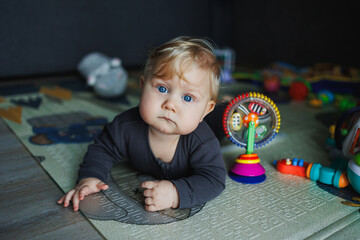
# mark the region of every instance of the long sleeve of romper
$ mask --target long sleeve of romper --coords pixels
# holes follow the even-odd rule
[[[119,161],[123,159],[124,155],[125,147],[123,147],[124,143],[119,139],[121,128],[118,127],[118,122],[116,118],[112,123],[107,124],[101,134],[95,138],[94,143],[88,146],[88,150],[84,157],[83,162],[80,166],[78,174],[78,180],[88,177],[94,177],[99,179],[104,182],[106,181],[109,173],[114,163]]]
[[[172,181],[175,185],[179,193],[180,203],[179,208],[187,208],[208,202],[219,195],[225,189],[226,172],[220,149],[219,143],[216,138],[212,138],[201,144],[189,155],[190,172],[190,176],[181,178]]]

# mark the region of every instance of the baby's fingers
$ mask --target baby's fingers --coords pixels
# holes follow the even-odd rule
[[[143,193],[144,196],[147,197],[152,197],[153,193],[153,190],[146,189]]]
[[[97,188],[100,190],[106,190],[110,187],[108,185],[103,182],[99,182],[97,185]]]
[[[69,191],[65,196],[64,203],[64,207],[68,207],[69,205],[69,203],[71,199],[75,192],[74,188],[73,190]]]
[[[145,204],[148,205],[153,205],[155,203],[153,199],[153,198],[148,197],[146,198],[145,199]]]
[[[82,200],[84,199],[84,197],[91,193],[92,193],[90,188],[89,186],[85,186],[81,188],[79,192],[79,199]]]
[[[79,208],[79,192],[75,192],[75,194],[74,194],[72,199],[73,207],[74,211],[77,211]]]
[[[61,197],[57,202],[58,204],[62,204],[64,202],[65,196],[65,195]]]
[[[146,210],[152,212],[160,210],[160,208],[154,205],[146,205],[145,208]]]
[[[151,189],[153,189],[155,187],[156,183],[157,182],[151,181],[144,181],[146,182],[142,182],[141,185],[142,188]]]

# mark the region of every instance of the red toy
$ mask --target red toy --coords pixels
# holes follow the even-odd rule
[[[294,81],[296,82],[291,83],[289,91],[289,94],[292,99],[297,101],[301,101],[305,99],[307,96],[309,92],[309,90],[305,83],[298,81]]]
[[[286,174],[297,175],[302,177],[306,177],[306,170],[309,164],[308,163],[303,161],[302,159],[298,160],[296,158],[292,161],[289,159],[283,159],[277,162],[276,165],[276,166],[278,170],[279,171]]]
[[[278,76],[271,76],[273,77],[268,77],[264,79],[264,88],[267,92],[271,93],[275,93],[279,90],[281,86],[280,79]]]
[[[318,181],[322,183],[328,184],[338,188],[343,188],[349,186],[349,181],[346,172],[342,172],[341,170],[336,170],[328,167],[324,167],[318,163],[309,163],[303,161],[305,160],[294,158],[293,160],[289,159],[284,159],[275,162],[278,171],[287,174],[296,175],[308,178],[313,181]]]

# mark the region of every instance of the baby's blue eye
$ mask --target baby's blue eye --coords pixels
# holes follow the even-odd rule
[[[164,93],[166,93],[168,90],[167,91],[166,87],[162,86],[158,86],[157,88],[159,92]]]
[[[190,95],[186,95],[184,96],[183,97],[184,101],[189,102],[193,101],[193,99]]]

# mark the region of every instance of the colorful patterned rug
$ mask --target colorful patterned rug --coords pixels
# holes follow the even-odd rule
[[[351,189],[342,189],[342,197],[337,196],[330,186],[320,186],[316,183],[301,177],[279,173],[273,165],[273,161],[285,158],[302,158],[309,162],[315,162],[330,166],[328,151],[324,147],[329,130],[317,118],[319,110],[311,109],[302,103],[277,104],[282,118],[282,123],[279,134],[270,144],[256,150],[266,171],[266,181],[255,185],[238,183],[227,177],[226,188],[220,196],[200,207],[176,211],[165,211],[151,215],[142,209],[142,196],[137,187],[140,181],[150,177],[134,171],[125,164],[121,164],[113,168],[111,175],[110,190],[88,197],[81,208],[83,212],[106,239],[302,239],[307,238],[312,239],[337,238],[345,229],[360,229],[360,216],[358,209],[340,204],[344,199],[355,194]],[[1,96],[0,107],[3,111],[8,111],[9,118],[4,117],[5,121],[26,147],[64,192],[68,191],[74,186],[77,176],[78,167],[87,148],[89,137],[96,135],[103,124],[110,121],[119,113],[139,103],[138,91],[130,88],[125,97],[126,101],[110,102],[95,97],[91,92],[85,91],[72,92],[71,97],[64,100],[49,96],[44,92],[31,92]],[[222,143],[222,150],[225,163],[228,169],[232,166],[236,157],[245,152],[225,139]],[[244,90],[247,86],[238,85],[229,87],[232,92]],[[356,230],[351,230],[350,234],[356,234]],[[17,108],[13,113],[9,110]],[[359,237],[352,235],[348,238]]]

